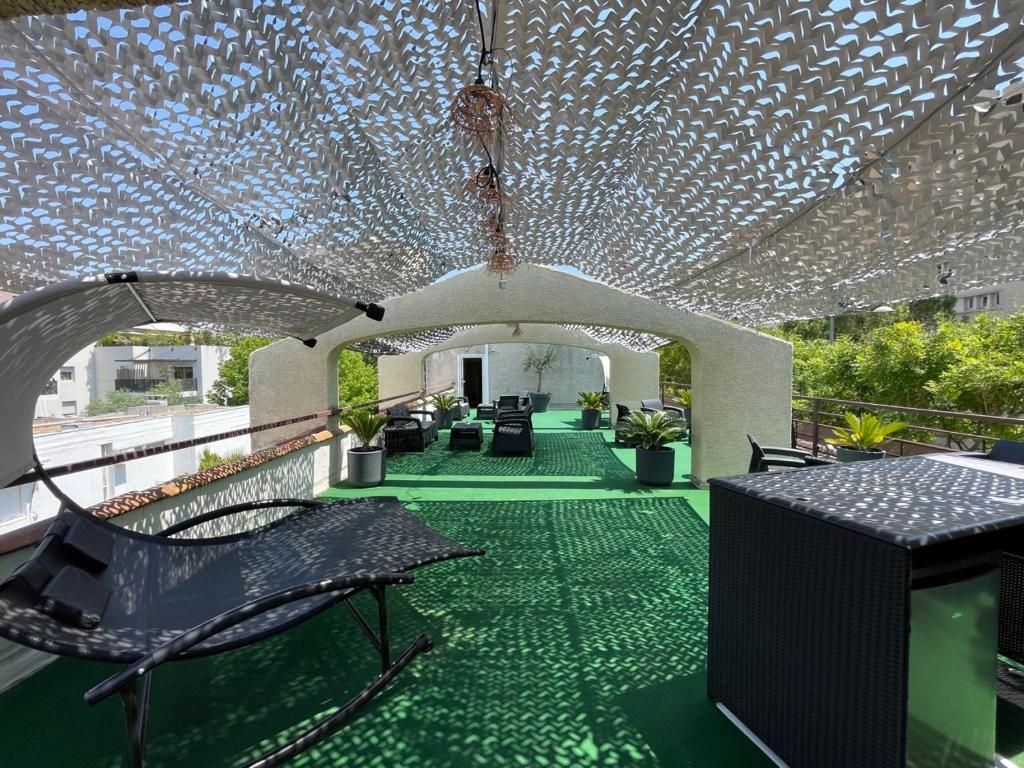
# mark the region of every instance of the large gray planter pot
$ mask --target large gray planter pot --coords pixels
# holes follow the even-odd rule
[[[581,420],[583,429],[590,430],[597,428],[599,426],[601,417],[601,411],[588,409],[583,409]]]
[[[438,410],[434,412],[438,420],[438,425],[439,429],[451,429],[454,422],[454,411],[450,410]]]
[[[651,486],[670,486],[674,478],[674,449],[665,447],[650,450],[640,447],[636,447],[636,469],[637,479],[643,484]]]
[[[349,449],[348,454],[348,484],[353,487],[365,488],[380,485],[386,477],[386,454],[384,449],[379,447]]]
[[[540,413],[546,412],[547,409],[550,403],[551,395],[550,393],[530,393],[529,396],[532,406],[535,412]]]
[[[858,450],[843,446],[836,446],[836,460],[841,463],[876,460],[887,458],[884,450],[864,451]]]

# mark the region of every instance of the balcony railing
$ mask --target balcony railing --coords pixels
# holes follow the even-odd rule
[[[887,452],[899,456],[948,451],[985,451],[998,439],[1024,439],[1024,418],[920,408],[862,401],[807,396],[793,394],[792,444],[810,448],[815,455],[829,452],[827,439],[833,437],[833,426],[844,426],[845,413],[863,414],[871,413],[881,418],[897,419],[908,424],[900,435],[885,442]],[[674,390],[689,389],[691,385],[674,382],[661,382],[662,401],[670,403]]]
[[[121,390],[136,393],[146,393],[151,391],[157,387],[171,381],[180,382],[182,392],[191,392],[198,391],[197,379],[193,378],[183,378],[179,379],[169,378],[119,378],[115,380],[115,390]]]

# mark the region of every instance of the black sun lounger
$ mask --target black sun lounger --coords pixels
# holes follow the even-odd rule
[[[275,500],[242,504],[198,516],[153,536],[137,533],[66,507],[55,520],[30,558],[0,586],[0,635],[20,644],[64,656],[127,664],[126,668],[84,694],[91,705],[117,693],[123,698],[133,768],[143,766],[151,670],[165,663],[224,652],[250,645],[285,630],[339,603],[344,604],[381,656],[381,675],[345,706],[251,766],[277,766],[346,724],[431,642],[423,634],[392,660],[387,625],[386,588],[412,581],[410,570],[443,560],[483,554],[480,550],[466,549],[427,526],[391,496],[319,503],[302,500]],[[278,521],[248,532],[213,538],[177,539],[174,535],[200,524],[239,512],[270,507],[301,507]],[[365,590],[377,601],[379,627],[374,631],[349,598]]]

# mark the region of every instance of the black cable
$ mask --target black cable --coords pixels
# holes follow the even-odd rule
[[[479,25],[480,31],[481,44],[480,59],[478,63],[478,74],[476,84],[483,84],[482,72],[487,60],[487,43],[482,13],[480,7],[480,0],[474,0],[475,7]]]

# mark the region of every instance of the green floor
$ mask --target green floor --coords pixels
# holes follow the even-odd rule
[[[439,564],[418,571],[416,584],[394,590],[392,635],[396,645],[425,631],[436,641],[435,651],[417,660],[356,724],[296,759],[291,765],[360,768],[647,766],[665,768],[769,768],[770,764],[704,699],[705,619],[707,556],[707,494],[682,480],[688,468],[688,447],[677,445],[678,483],[657,492],[638,486],[632,471],[632,451],[612,447],[610,431],[582,432],[576,411],[537,415],[537,449],[534,458],[492,457],[486,452],[448,452],[446,435],[426,452],[393,459],[382,494],[399,496],[429,523],[465,544],[487,548],[486,558]],[[151,765],[196,768],[238,765],[354,693],[374,675],[378,659],[345,612],[338,609],[249,650],[158,669],[155,677],[150,749]],[[6,768],[121,766],[122,728],[118,704],[113,699],[89,709],[80,694],[110,671],[105,665],[61,660],[0,697],[0,764]],[[329,497],[365,495],[366,491],[335,488]]]

